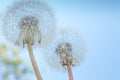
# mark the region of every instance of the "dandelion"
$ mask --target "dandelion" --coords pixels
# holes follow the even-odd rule
[[[39,44],[43,42],[46,39],[43,39],[50,36],[46,36],[52,32],[53,31],[49,31],[52,30],[54,27],[54,16],[51,10],[45,3],[41,2],[38,0],[22,0],[19,2],[14,2],[13,6],[9,7],[3,20],[4,21],[3,25],[3,29],[4,33],[7,38],[8,39],[13,42],[17,45],[25,47],[24,46],[27,42],[29,38],[30,43],[33,45],[39,43]]]
[[[37,78],[37,80],[42,80],[42,79],[39,72],[37,65],[34,58],[32,47],[33,46],[37,44],[42,44],[45,39],[43,38],[48,38],[48,33],[49,35],[51,31],[54,27],[54,17],[52,12],[50,8],[44,3],[38,0],[22,0],[18,2],[14,2],[14,4],[10,7],[8,9],[6,13],[3,22],[4,20],[3,25],[3,30],[5,35],[7,39],[11,41],[17,45],[21,46],[22,44],[23,48],[26,44],[28,48],[28,49],[32,64],[36,74]]]
[[[48,52],[51,52],[47,55],[45,56],[48,57],[47,59],[52,67],[54,67],[59,68],[57,67],[64,68],[66,70],[67,68],[69,76],[69,80],[73,80],[73,77],[71,67],[72,67],[79,63],[82,58],[82,56],[85,50],[84,44],[83,40],[78,36],[80,35],[73,33],[75,32],[69,31],[70,32],[65,31],[64,32],[58,33],[57,34],[55,38],[53,40],[49,46],[50,47],[47,47]]]

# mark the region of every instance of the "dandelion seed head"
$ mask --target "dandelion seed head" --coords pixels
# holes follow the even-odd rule
[[[57,69],[59,68],[60,69],[66,69],[66,59],[69,59],[70,61],[71,66],[75,66],[75,65],[79,64],[80,60],[81,62],[82,56],[85,51],[84,41],[81,36],[80,37],[78,33],[77,35],[74,31],[70,30],[63,30],[65,31],[61,31],[57,33],[56,34],[55,38],[53,39],[51,43],[47,48],[47,51],[49,51],[45,53],[49,53],[45,55],[47,55],[47,59],[49,62],[52,68],[53,67]]]
[[[29,38],[29,39],[31,43],[32,44],[44,42],[45,38],[44,40],[45,37],[50,37],[46,35],[51,34],[51,33],[50,29],[51,30],[53,29],[55,25],[53,12],[52,11],[45,3],[40,1],[41,0],[22,0],[20,1],[14,2],[14,4],[10,7],[8,8],[6,13],[3,19],[4,23],[3,21],[3,30],[5,35],[7,39],[19,45],[24,45],[26,42],[25,38]]]

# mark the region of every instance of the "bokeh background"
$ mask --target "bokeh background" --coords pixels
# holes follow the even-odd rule
[[[43,0],[53,9],[56,19],[56,23],[58,26],[57,30],[58,29],[64,28],[68,29],[72,29],[79,33],[83,38],[85,42],[86,48],[87,49],[83,60],[80,64],[73,68],[73,73],[75,80],[120,80],[120,1],[118,0]],[[34,52],[35,57],[38,64],[44,80],[68,80],[68,77],[67,72],[62,71],[58,70],[54,70],[54,68],[49,67],[49,65],[44,61],[43,52],[38,50],[39,49],[35,49]],[[5,10],[16,0],[0,0],[0,44],[4,49],[3,45],[6,46],[5,49],[7,52],[6,56],[11,53],[12,57],[14,57],[11,50],[12,50],[16,49],[16,47],[12,43],[5,39],[5,38],[2,33],[2,23],[2,18],[5,13]],[[19,80],[35,80],[36,78],[32,70],[31,62],[30,61],[26,49],[20,50],[17,47],[17,55],[17,56],[21,58],[23,63],[20,63],[21,66],[24,66],[25,65],[28,69],[27,73],[22,73],[25,75],[20,75],[21,79]],[[5,63],[1,60],[3,57],[1,54],[0,58],[0,80],[3,80],[4,67]],[[14,75],[10,75],[8,80],[16,80]],[[11,67],[7,67],[10,69],[11,71]],[[17,69],[23,69],[20,67],[20,68]],[[10,50],[6,50],[9,49],[11,49]],[[0,53],[2,54],[3,52]]]

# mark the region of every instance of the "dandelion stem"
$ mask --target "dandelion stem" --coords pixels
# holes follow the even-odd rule
[[[33,46],[29,43],[27,43],[29,54],[32,64],[33,67],[37,78],[37,80],[42,80],[42,79],[41,75],[37,66],[37,64],[34,57],[32,47]]]
[[[68,60],[67,58],[66,63],[68,71],[69,80],[74,80],[73,77],[71,66],[69,58]]]

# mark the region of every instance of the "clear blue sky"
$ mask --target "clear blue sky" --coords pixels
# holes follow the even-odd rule
[[[57,25],[62,26],[66,26],[66,28],[70,28],[73,29],[83,36],[84,39],[86,44],[87,52],[85,55],[84,59],[81,63],[80,65],[76,66],[73,70],[73,72],[75,80],[120,80],[120,1],[118,0],[93,0],[73,0],[45,0],[45,1],[53,10],[55,14],[56,18]],[[40,69],[44,80],[68,80],[67,75],[66,73],[58,71],[56,71],[53,69],[49,68],[47,64],[43,64],[43,61],[40,59],[39,54],[35,54],[37,62],[38,62],[39,66],[41,66]],[[13,0],[1,0],[0,3],[0,11],[1,17],[0,15],[1,18],[4,10],[5,8],[6,10],[6,6],[13,2]],[[33,74],[33,78],[35,77]],[[0,38],[0,39],[4,39],[2,38]],[[2,40],[1,40],[1,41],[5,42]],[[42,63],[43,65],[40,64]]]

